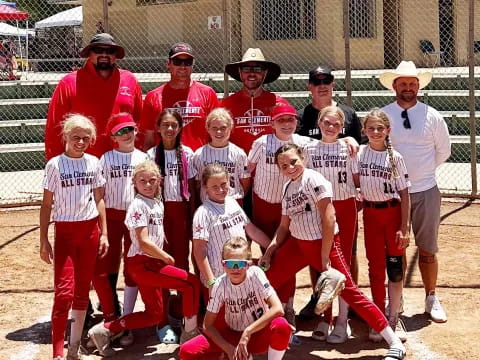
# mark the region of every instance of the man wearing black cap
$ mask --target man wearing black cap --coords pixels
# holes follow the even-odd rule
[[[165,84],[149,92],[145,99],[139,130],[145,134],[144,150],[148,149],[157,143],[156,133],[157,121],[160,114],[164,109],[176,110],[183,117],[182,143],[195,150],[208,142],[208,137],[205,124],[206,116],[215,108],[219,106],[219,102],[214,90],[209,87],[191,79],[195,59],[191,46],[186,43],[176,43],[170,48],[167,66],[170,73],[170,80]]]
[[[118,68],[115,63],[117,59],[122,59],[125,54],[124,48],[115,43],[114,39],[110,34],[102,33],[93,36],[89,44],[80,51],[80,56],[88,59],[82,68],[67,75],[59,82],[52,96],[48,112],[45,134],[45,148],[47,160],[62,153],[64,149],[64,145],[61,140],[61,124],[67,113],[79,113],[89,117],[94,121],[97,129],[97,141],[88,148],[87,152],[99,157],[107,151],[112,149],[113,145],[105,131],[106,124],[111,115],[123,112],[130,113],[138,124],[140,118],[142,103],[142,95],[140,86],[132,73]]]
[[[237,81],[241,81],[243,85],[241,90],[226,98],[222,101],[221,105],[226,108],[232,113],[234,121],[234,130],[231,135],[230,140],[238,146],[239,146],[248,154],[251,148],[253,141],[261,136],[272,132],[270,113],[274,106],[278,104],[289,105],[287,101],[279,96],[263,89],[263,84],[273,82],[280,76],[281,70],[279,65],[270,61],[266,61],[263,54],[259,48],[249,48],[243,56],[242,61],[237,62],[226,65],[225,72]]]

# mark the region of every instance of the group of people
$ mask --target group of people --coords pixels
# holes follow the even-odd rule
[[[450,157],[450,143],[446,123],[437,111],[417,100],[417,92],[431,81],[431,74],[419,72],[412,62],[403,61],[395,71],[380,75],[381,84],[396,92],[396,101],[382,109],[372,109],[361,122],[353,109],[333,101],[334,73],[323,65],[310,70],[308,84],[313,100],[300,114],[285,99],[264,89],[263,84],[275,81],[282,73],[279,65],[265,59],[260,49],[248,49],[241,60],[227,65],[224,71],[243,84],[239,91],[219,102],[215,90],[191,79],[195,58],[191,45],[179,42],[171,47],[167,62],[171,80],[143,96],[134,74],[118,68],[115,61],[124,57],[125,51],[108,33],[96,34],[79,54],[87,60],[82,68],[63,77],[52,95],[45,133],[47,164],[45,169],[44,194],[40,215],[40,256],[46,263],[54,263],[55,294],[52,315],[53,359],[82,359],[81,343],[91,282],[97,293],[105,320],[88,330],[89,341],[104,357],[115,354],[109,343],[118,336],[123,347],[134,343],[133,329],[157,325],[160,342],[181,342],[179,356],[183,359],[212,359],[223,354],[229,359],[249,359],[252,354],[268,352],[268,360],[280,360],[295,337],[295,312],[293,308],[296,272],[309,265],[313,291],[311,300],[299,314],[306,317],[322,314],[311,337],[332,343],[344,343],[349,337],[348,312],[349,306],[370,325],[369,340],[389,343],[386,359],[404,359],[406,334],[401,320],[403,279],[406,269],[405,251],[413,228],[425,290],[425,310],[436,323],[448,320],[435,292],[438,267],[436,255],[441,199],[435,180],[435,168]],[[373,302],[357,288],[358,270],[356,259],[357,215],[363,207],[366,252]],[[174,330],[170,288],[180,294],[182,323],[180,340]],[[119,305],[116,287],[123,252],[125,287],[122,311]],[[64,355],[64,340],[69,310],[72,318],[67,356]],[[251,241],[258,243],[263,254],[257,263],[251,260]],[[339,314],[334,323],[330,303],[339,294]],[[54,246],[49,240],[48,229],[51,216],[55,224]],[[145,305],[145,311],[134,312],[138,291]],[[388,277],[388,307],[385,302]]]

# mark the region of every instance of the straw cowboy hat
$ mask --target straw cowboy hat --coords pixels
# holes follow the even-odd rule
[[[259,48],[249,48],[242,57],[242,61],[232,63],[225,65],[225,72],[237,81],[241,81],[240,77],[239,68],[244,64],[248,62],[256,62],[261,63],[267,68],[267,73],[263,83],[270,83],[274,81],[279,77],[281,73],[281,69],[279,65],[273,62],[266,61],[264,56],[262,52]]]
[[[432,72],[422,72],[418,71],[413,61],[402,61],[398,66],[393,72],[386,72],[380,75],[379,79],[382,85],[388,89],[393,90],[393,84],[394,80],[400,77],[416,77],[419,81],[419,89],[426,87],[432,79]]]

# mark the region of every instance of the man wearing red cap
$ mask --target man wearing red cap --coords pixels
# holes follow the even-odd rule
[[[163,110],[168,108],[179,112],[182,117],[184,125],[182,132],[182,143],[194,150],[207,143],[208,138],[205,123],[206,116],[215,108],[219,106],[219,102],[214,90],[209,87],[191,79],[194,62],[194,56],[191,46],[186,43],[175,43],[170,50],[167,65],[171,78],[167,83],[149,92],[145,99],[140,125],[140,131],[145,134],[144,151],[157,144],[156,130],[158,117]]]
[[[124,48],[116,44],[112,36],[105,33],[93,35],[89,44],[80,51],[80,56],[88,59],[85,64],[80,70],[67,74],[58,84],[52,96],[48,112],[45,134],[45,148],[47,160],[63,152],[64,146],[61,142],[61,123],[68,113],[79,113],[88,117],[94,122],[97,129],[97,141],[86,151],[98,157],[112,148],[112,144],[105,130],[106,124],[111,115],[123,112],[130,113],[138,124],[140,118],[142,103],[142,96],[141,89],[134,75],[129,71],[118,69],[115,63],[117,59],[122,59],[125,54]]]
[[[280,76],[281,70],[280,66],[274,62],[266,61],[260,48],[249,48],[245,53],[241,61],[225,65],[225,72],[237,81],[241,81],[243,85],[241,90],[226,98],[220,104],[232,113],[234,121],[234,130],[231,135],[230,141],[239,146],[248,154],[254,141],[263,135],[272,133],[271,120],[270,114],[273,108],[277,105],[289,105],[287,101],[279,96],[263,89],[263,84],[273,82]]]

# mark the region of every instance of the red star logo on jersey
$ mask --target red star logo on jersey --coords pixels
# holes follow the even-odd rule
[[[196,233],[199,232],[204,229],[201,225],[199,225],[195,228],[194,232]]]
[[[134,217],[135,221],[136,221],[140,220],[141,216],[141,214],[137,212],[135,212],[132,216],[133,219]]]

